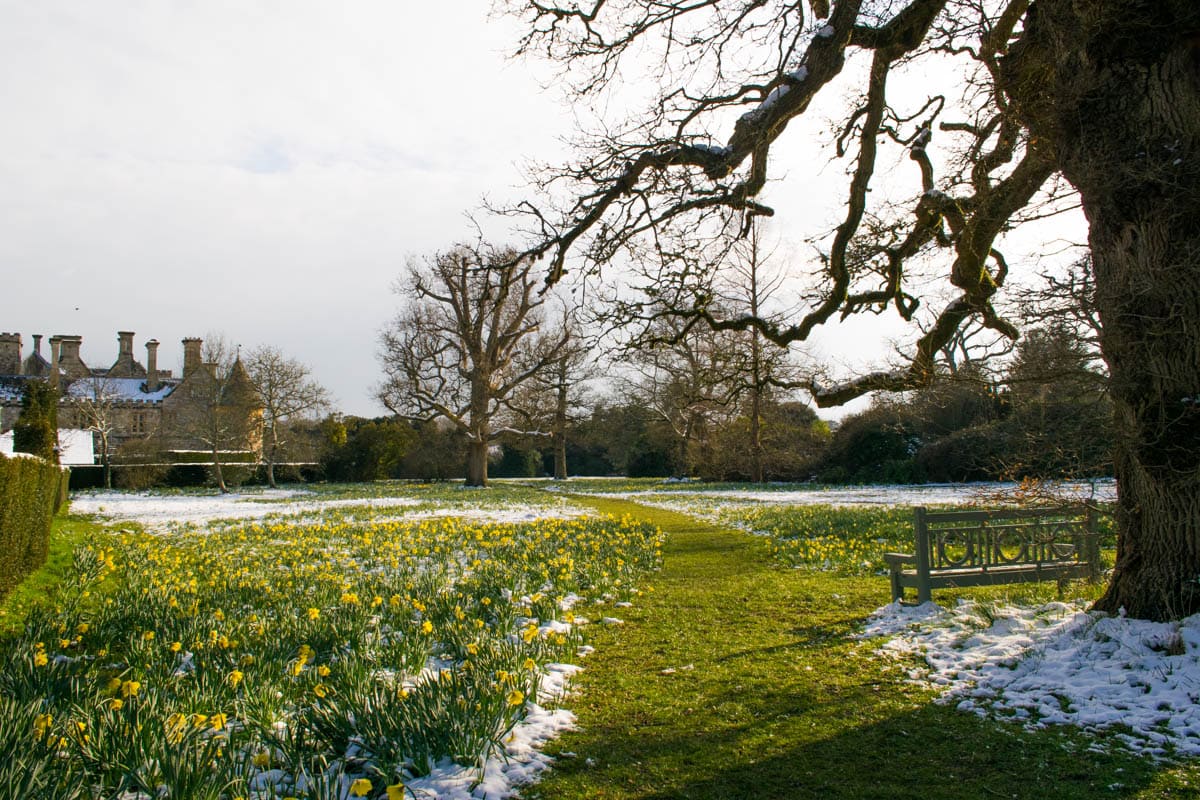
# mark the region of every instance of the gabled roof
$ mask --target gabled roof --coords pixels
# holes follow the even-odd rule
[[[254,385],[239,356],[231,367],[223,392],[223,402],[232,405],[243,403],[257,407],[261,407],[261,400],[257,390]]]
[[[50,368],[50,362],[38,352],[33,352],[27,357],[23,363],[23,373],[28,376],[43,376],[49,374]]]

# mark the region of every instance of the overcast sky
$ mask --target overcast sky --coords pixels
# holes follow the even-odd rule
[[[182,338],[216,332],[247,347],[269,343],[309,365],[347,413],[375,415],[384,411],[370,396],[377,380],[376,335],[399,306],[390,288],[409,256],[432,253],[472,234],[464,215],[483,198],[518,198],[526,160],[559,161],[574,118],[555,91],[543,91],[529,64],[505,58],[518,37],[515,22],[488,20],[489,0],[304,2],[0,0],[0,271],[4,285],[0,330],[22,333],[27,354],[34,334],[81,334],[85,362],[106,367],[116,358],[118,329],[136,331],[135,354],[144,361],[144,341],[158,338],[162,367],[179,370]],[[880,324],[872,318],[820,338],[809,350],[814,356],[852,364],[879,357]],[[769,188],[785,232],[822,217],[813,209],[826,192],[810,181],[786,180]],[[777,148],[777,163],[807,166],[812,158],[802,134]],[[841,175],[836,166],[823,172],[831,182]]]
[[[380,414],[369,393],[376,376],[375,334],[397,308],[389,287],[410,254],[435,251],[469,234],[463,215],[485,194],[503,197],[521,182],[519,166],[526,155],[551,156],[570,119],[551,94],[543,93],[525,65],[503,58],[515,39],[511,26],[487,21],[487,0],[446,3],[381,2],[104,2],[0,0],[0,260],[4,289],[0,330],[22,333],[28,353],[33,333],[84,335],[84,360],[105,367],[116,358],[116,330],[134,330],[140,360],[148,337],[160,339],[163,366],[179,368],[182,338],[219,330],[245,347],[267,342],[308,363],[349,413]]]

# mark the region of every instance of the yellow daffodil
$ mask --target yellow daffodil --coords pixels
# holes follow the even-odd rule
[[[49,714],[37,714],[34,719],[33,728],[34,738],[40,740],[44,738],[53,723],[53,717]]]

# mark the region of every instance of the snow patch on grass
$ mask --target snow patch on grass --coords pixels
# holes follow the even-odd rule
[[[1032,729],[1062,724],[1111,733],[1114,740],[1133,751],[1157,757],[1200,757],[1200,614],[1175,623],[1157,623],[1084,611],[1082,604],[1052,603],[1035,608],[989,605],[966,601],[949,611],[928,604],[913,608],[894,603],[877,610],[868,621],[863,637],[891,636],[875,652],[908,665],[915,660],[922,665],[908,669],[911,680],[942,690],[939,701],[982,716],[1016,721]]]

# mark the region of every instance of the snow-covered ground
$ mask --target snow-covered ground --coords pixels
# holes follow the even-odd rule
[[[863,637],[890,637],[875,651],[907,668],[909,679],[942,689],[941,702],[954,704],[963,711],[1019,722],[1031,728],[1070,724],[1089,730],[1114,730],[1113,736],[1130,749],[1157,757],[1200,757],[1200,614],[1175,623],[1155,623],[1086,612],[1081,605],[1053,603],[1037,608],[995,607],[964,601],[950,611],[930,603],[911,608],[894,603],[877,610],[868,621]]]
[[[604,496],[619,497],[662,506],[683,506],[692,498],[702,499],[707,503],[725,500],[736,502],[777,505],[820,505],[843,506],[884,505],[888,506],[953,505],[975,504],[1015,492],[1018,486],[1013,483],[982,483],[903,485],[873,485],[838,487],[795,488],[794,484],[782,484],[777,488],[752,489],[715,487],[711,488],[653,490],[607,493]],[[1054,487],[1063,497],[1092,498],[1105,503],[1116,500],[1116,485],[1111,479],[1093,482],[1073,482],[1058,484]]]
[[[560,498],[547,497],[545,504],[498,503],[492,506],[473,504],[438,506],[410,497],[392,497],[324,499],[317,493],[280,489],[218,495],[169,495],[145,492],[86,492],[71,496],[71,508],[73,513],[92,514],[111,519],[135,521],[143,524],[148,530],[161,532],[179,525],[202,525],[215,520],[250,520],[302,514],[318,514],[323,511],[340,508],[369,509],[376,514],[375,519],[417,519],[452,516],[484,522],[522,522],[551,517],[563,518],[582,515],[584,510]]]

